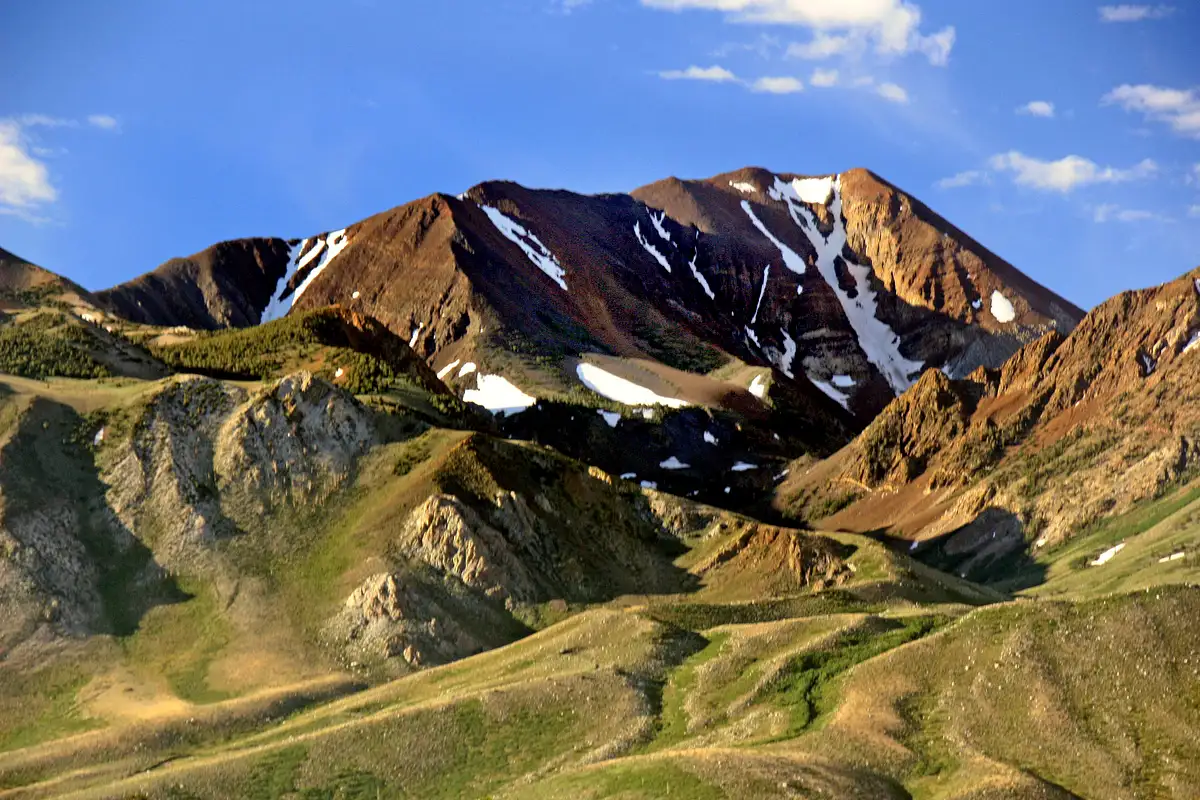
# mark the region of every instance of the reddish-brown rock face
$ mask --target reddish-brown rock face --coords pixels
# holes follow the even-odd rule
[[[1024,276],[914,199],[863,169],[817,179],[747,169],[701,181],[666,180],[625,195],[584,196],[562,191],[534,191],[504,181],[479,185],[457,199],[437,194],[368,218],[342,231],[293,242],[261,239],[227,242],[98,295],[111,310],[137,321],[198,327],[241,326],[297,309],[338,303],[377,317],[438,368],[456,361],[509,372],[535,390],[566,391],[577,384],[568,359],[590,352],[655,361],[692,372],[707,372],[732,358],[776,370],[777,382],[802,383],[804,394],[818,390],[866,422],[931,366],[959,377],[980,365],[997,367],[1023,343],[1053,329],[1068,333],[1081,311]]]

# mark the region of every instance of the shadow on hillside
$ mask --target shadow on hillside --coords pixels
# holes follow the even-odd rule
[[[1002,507],[987,507],[971,522],[951,532],[916,543],[889,534],[885,531],[871,531],[871,535],[895,550],[902,552],[932,567],[984,585],[1005,584],[1007,589],[1022,589],[1043,583],[1046,576],[1046,567],[1036,562],[1032,554],[1032,543],[1028,541],[1024,524],[1016,514]]]
[[[39,556],[40,574],[30,576],[63,607],[61,614],[88,619],[88,608],[98,596],[101,606],[98,632],[126,636],[136,631],[143,616],[155,606],[186,601],[191,598],[155,561],[153,553],[120,522],[107,503],[107,486],[101,479],[91,448],[96,427],[68,405],[37,397],[23,413],[9,442],[0,451],[0,486],[5,502],[5,523],[10,533]],[[72,554],[83,564],[73,565]]]

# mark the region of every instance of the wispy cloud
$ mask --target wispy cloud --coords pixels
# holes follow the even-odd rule
[[[1017,151],[1012,151],[991,157],[989,164],[993,170],[1012,173],[1015,184],[1040,190],[1067,193],[1081,186],[1100,183],[1118,183],[1148,178],[1157,173],[1158,165],[1148,158],[1128,169],[1102,167],[1087,159],[1076,155],[1070,155],[1056,161],[1046,161],[1027,156]]]
[[[1200,138],[1200,94],[1191,89],[1176,89],[1145,84],[1137,85],[1124,84],[1114,89],[1102,98],[1102,103],[1108,105],[1117,104],[1127,111],[1141,113],[1148,119],[1165,123],[1176,133],[1193,138]]]
[[[790,58],[813,60],[823,60],[833,56],[845,53],[853,47],[853,42],[850,36],[838,36],[830,35],[822,31],[817,31],[809,42],[793,42],[787,47],[786,55]]]
[[[986,172],[979,170],[969,170],[960,172],[953,176],[939,180],[936,184],[937,188],[946,189],[962,188],[969,186],[988,183],[990,178]]]
[[[891,102],[905,104],[909,102],[909,96],[906,90],[902,87],[894,83],[887,82],[877,85],[875,90],[878,95]]]
[[[105,114],[94,114],[87,117],[88,124],[94,127],[105,130],[116,130],[119,126],[118,120],[113,116]]]
[[[832,69],[814,69],[809,81],[812,86],[822,88],[827,88],[837,86],[839,79],[839,74],[838,70]]]
[[[782,42],[778,37],[765,34],[761,34],[756,40],[749,42],[743,42],[725,43],[715,49],[710,55],[714,58],[723,59],[733,54],[747,52],[754,54],[763,59],[767,59],[782,48]]]
[[[682,70],[668,70],[659,72],[658,76],[665,80],[687,80],[713,82],[737,82],[738,80],[735,74],[725,68],[715,65],[708,67],[691,66]]]
[[[1016,113],[1027,115],[1046,118],[1053,118],[1055,115],[1055,108],[1054,104],[1048,101],[1034,100],[1018,108]]]
[[[1191,205],[1188,210],[1188,216],[1192,218],[1200,218],[1200,205]]]
[[[1111,23],[1133,22],[1162,19],[1174,14],[1175,8],[1168,5],[1120,4],[1101,6],[1098,10],[1101,21]]]
[[[774,77],[768,76],[756,79],[750,86],[751,90],[759,93],[782,94],[792,94],[801,92],[804,88],[802,81],[793,77]]]
[[[1097,223],[1106,223],[1110,222],[1131,223],[1154,220],[1163,221],[1170,221],[1167,217],[1147,210],[1123,208],[1115,204],[1103,204],[1093,208],[1093,220]]]
[[[723,12],[732,22],[803,27],[814,31],[814,39],[794,52],[795,57],[822,58],[844,52],[855,38],[871,45],[876,52],[887,55],[900,55],[915,52],[923,54],[935,65],[946,64],[955,40],[955,28],[947,27],[933,34],[922,34],[920,27],[922,13],[919,6],[907,0],[770,0],[640,0],[644,6],[672,11],[705,10]]]

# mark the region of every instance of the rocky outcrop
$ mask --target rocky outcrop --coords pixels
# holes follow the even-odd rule
[[[353,397],[306,372],[288,376],[233,410],[217,432],[213,463],[219,490],[230,495],[245,508],[260,515],[287,505],[317,505],[348,480],[357,461],[377,439],[368,412]]]
[[[1200,471],[1200,386],[1195,379],[1200,349],[1200,269],[1164,286],[1123,294],[1094,309],[1068,337],[1054,331],[1027,344],[999,370],[980,369],[959,381],[928,371],[914,388],[891,404],[856,440],[825,463],[800,469],[778,492],[777,507],[826,518],[821,524],[863,531],[884,526],[896,535],[918,539],[940,538],[943,562],[974,578],[987,577],[991,565],[1034,546],[1055,544],[1101,519],[1158,496]]]

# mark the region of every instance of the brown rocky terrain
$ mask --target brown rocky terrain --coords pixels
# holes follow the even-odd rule
[[[825,462],[798,465],[776,494],[777,508],[846,530],[878,531],[953,553],[962,573],[985,577],[996,561],[1058,543],[1094,523],[1159,496],[1197,472],[1200,435],[1197,376],[1200,370],[1200,270],[1148,290],[1125,292],[1097,307],[1067,336],[1054,332],[1026,345],[999,370],[979,369],[960,381],[936,371],[926,372],[915,387],[887,408],[855,441]]]
[[[473,389],[478,375],[499,374],[527,393],[549,398],[582,389],[569,359],[588,353],[649,361],[699,374],[737,363],[776,370],[776,384],[814,398],[823,392],[867,422],[926,367],[944,367],[961,376],[980,364],[996,368],[1023,343],[1050,329],[1069,331],[1082,312],[1029,279],[911,197],[863,169],[811,180],[750,168],[702,181],[667,180],[624,195],[584,196],[562,191],[539,191],[504,182],[483,183],[458,198],[436,195],[384,212],[340,231],[294,242],[266,238],[223,243],[190,258],[174,260],[130,283],[97,295],[112,312],[143,323],[204,328],[248,325],[289,311],[341,304],[379,319],[438,369],[475,364],[458,389]],[[845,236],[845,251],[830,252],[831,243]]]

